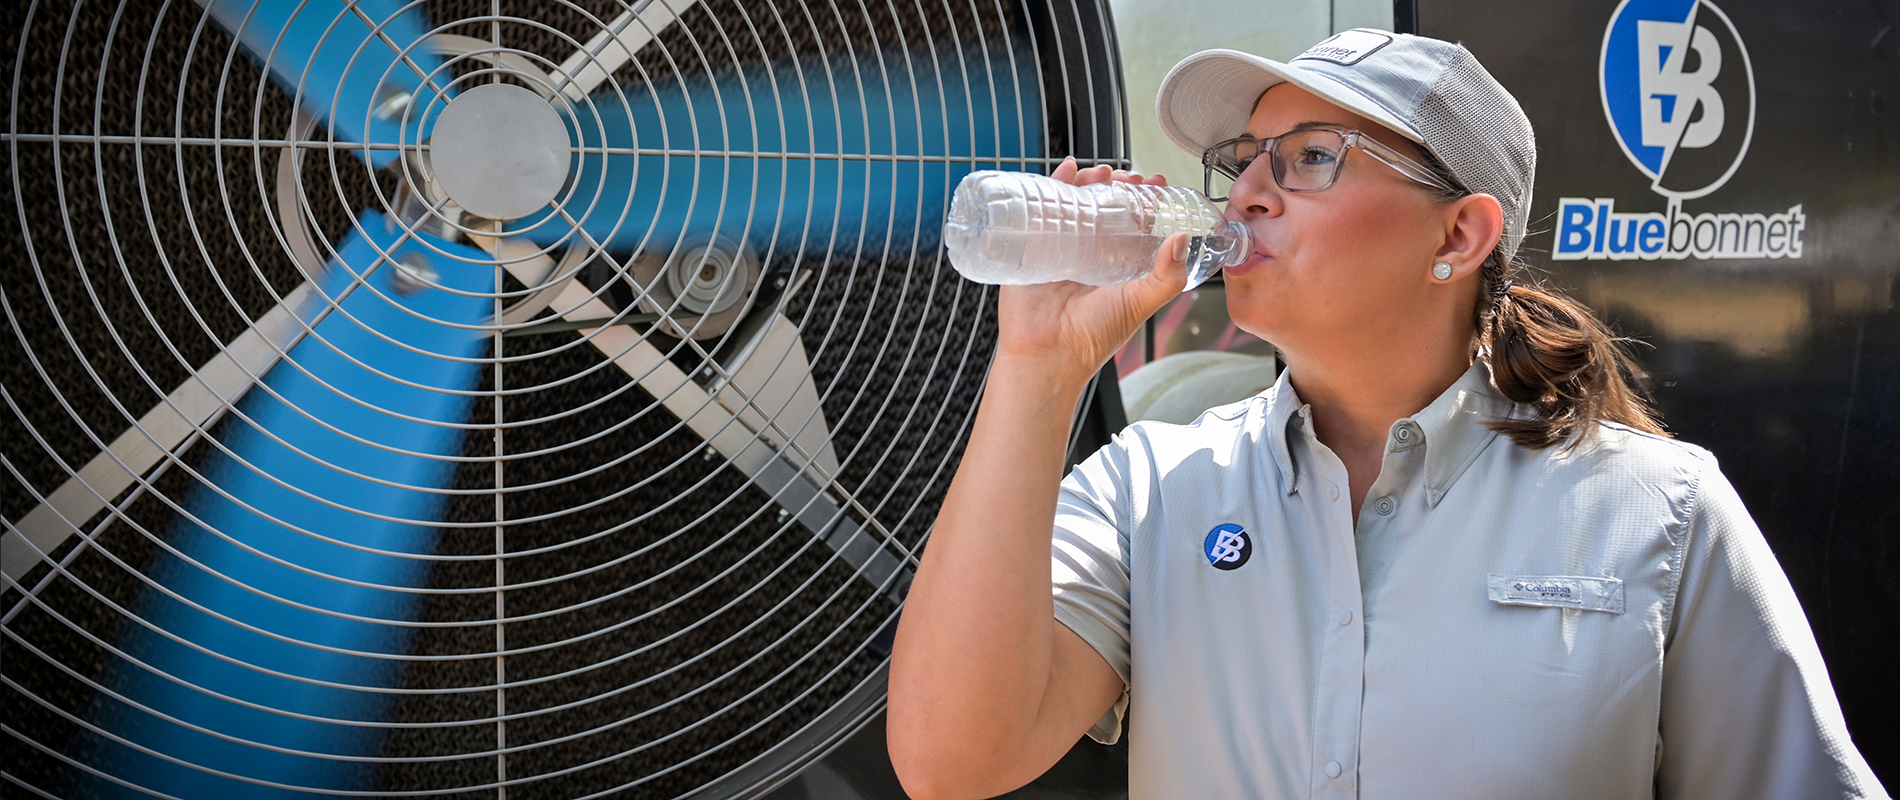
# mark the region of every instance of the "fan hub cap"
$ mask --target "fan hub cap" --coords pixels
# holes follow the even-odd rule
[[[509,84],[485,84],[470,88],[451,101],[437,120],[430,143],[430,159],[438,184],[451,200],[466,211],[489,219],[514,219],[526,216],[548,205],[560,193],[569,175],[571,140],[558,112],[542,97],[529,89]]]

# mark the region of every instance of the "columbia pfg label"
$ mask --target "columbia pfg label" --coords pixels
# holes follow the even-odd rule
[[[1492,574],[1488,576],[1489,600],[1504,605],[1564,608],[1622,614],[1625,608],[1624,585],[1620,579],[1599,577],[1552,575],[1508,576]]]

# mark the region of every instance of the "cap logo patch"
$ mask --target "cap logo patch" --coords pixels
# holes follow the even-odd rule
[[[1339,33],[1309,49],[1293,60],[1321,60],[1349,66],[1357,63],[1393,41],[1392,36],[1372,31],[1355,29]]]
[[[1242,526],[1232,523],[1224,523],[1211,529],[1203,543],[1204,554],[1214,568],[1225,571],[1235,570],[1245,565],[1251,556],[1252,546],[1250,538]]]

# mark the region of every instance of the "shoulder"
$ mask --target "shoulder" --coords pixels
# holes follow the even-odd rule
[[[1662,520],[1672,539],[1685,530],[1694,518],[1706,514],[1712,502],[1723,512],[1732,511],[1724,500],[1734,494],[1721,474],[1715,455],[1701,446],[1614,423],[1600,422],[1585,440],[1573,447],[1558,445],[1535,452],[1511,445],[1507,437],[1499,436],[1496,443],[1516,452],[1509,458],[1518,464],[1517,485],[1584,521],[1607,524],[1606,519],[1640,518]]]
[[[1208,408],[1192,420],[1183,424],[1156,420],[1141,420],[1133,422],[1123,431],[1123,435],[1144,440],[1173,440],[1188,441],[1225,439],[1263,430],[1269,417],[1275,417],[1284,420],[1286,414],[1297,409],[1279,408],[1278,405],[1288,405],[1286,398],[1276,397],[1272,389],[1233,402]]]
[[[1154,420],[1140,420],[1132,423],[1114,438],[1115,446],[1163,460],[1174,460],[1186,454],[1214,449],[1230,449],[1239,443],[1264,436],[1268,418],[1273,413],[1273,401],[1265,395],[1257,395],[1239,401],[1210,408],[1188,423],[1180,424]]]
[[[1074,468],[1069,481],[1077,488],[1114,484],[1137,492],[1158,491],[1165,480],[1209,480],[1230,478],[1231,467],[1250,461],[1250,456],[1265,439],[1273,404],[1266,396],[1256,396],[1209,409],[1186,425],[1152,420],[1136,421],[1112,437],[1110,442]]]
[[[1697,445],[1612,422],[1599,422],[1589,437],[1572,449],[1559,445],[1540,452],[1552,464],[1622,475],[1653,481],[1682,480],[1698,483],[1707,475],[1720,473],[1716,458],[1709,450]]]

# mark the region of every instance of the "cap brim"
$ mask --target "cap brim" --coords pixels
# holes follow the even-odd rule
[[[1157,99],[1157,114],[1163,130],[1177,145],[1198,157],[1211,144],[1239,135],[1247,125],[1260,94],[1280,83],[1291,83],[1327,101],[1372,120],[1413,141],[1423,144],[1423,136],[1410,124],[1356,90],[1327,75],[1237,51],[1220,49],[1199,52],[1179,62],[1163,80]]]

